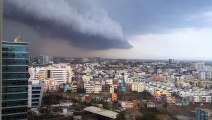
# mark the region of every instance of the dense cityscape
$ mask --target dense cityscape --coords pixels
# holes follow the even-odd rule
[[[82,0],[0,0],[0,96],[0,120],[212,120],[212,57],[209,51],[211,51],[212,27],[212,11],[211,7],[212,1],[205,2],[188,0],[189,1],[173,1],[165,0],[155,1],[151,0],[145,1],[132,1],[118,0],[114,1]]]
[[[173,59],[165,60],[144,60],[122,59],[87,58],[67,58],[59,57],[55,58],[50,56],[40,56],[36,57],[30,57],[30,63],[29,70],[30,76],[29,81],[31,90],[32,96],[30,94],[29,107],[43,109],[45,108],[49,113],[53,113],[59,115],[71,116],[75,119],[95,119],[97,114],[98,119],[115,119],[118,114],[124,113],[123,117],[134,120],[139,119],[167,119],[195,119],[199,111],[205,111],[205,117],[209,117],[212,107],[211,103],[212,89],[212,65],[210,62],[194,61],[178,61]],[[31,109],[34,116],[38,117],[40,113],[38,109]],[[39,96],[34,96],[39,94],[35,91],[40,91]],[[89,114],[85,114],[85,112],[93,113]],[[54,97],[60,97],[55,100]],[[52,101],[48,101],[51,97]],[[116,118],[120,120],[124,118]],[[95,114],[95,118],[92,114]]]
[[[205,61],[179,61],[174,59],[164,60],[123,59],[88,58],[69,58],[65,57],[39,56],[29,56],[29,43],[23,42],[20,35],[12,42],[2,42],[2,74],[3,96],[2,94],[3,119],[15,119],[12,117],[22,118],[27,116],[28,119],[63,119],[86,120],[96,120],[94,119],[105,120],[111,119],[120,120],[158,120],[186,119],[191,120],[199,118],[204,119],[211,119],[212,98],[212,63]],[[12,111],[13,105],[19,111]],[[17,113],[13,115],[8,115],[8,113]],[[13,87],[14,83],[17,86]]]
[[[96,120],[94,119],[105,120],[111,119],[122,120],[126,119],[129,120],[167,120],[178,119],[182,120],[186,119],[191,120],[199,118],[204,120],[211,119],[212,98],[212,63],[207,61],[179,61],[174,59],[164,60],[125,59],[88,58],[69,58],[65,57],[39,56],[29,56],[29,43],[23,41],[22,36],[17,36],[13,42],[2,42],[2,111],[3,119],[20,119],[24,118],[33,119],[63,119],[86,120]]]

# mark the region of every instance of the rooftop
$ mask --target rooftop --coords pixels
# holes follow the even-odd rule
[[[111,111],[104,109],[102,109],[98,107],[90,106],[91,107],[87,107],[83,110],[90,112],[104,116],[110,118],[115,119],[118,113],[116,112]]]
[[[2,41],[2,44],[24,44],[29,45],[29,43],[27,42],[16,42],[6,41]]]

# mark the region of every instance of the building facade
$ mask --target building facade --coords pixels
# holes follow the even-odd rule
[[[40,64],[44,64],[53,63],[53,57],[51,56],[47,56],[41,55],[40,57],[39,55],[37,62]]]
[[[28,81],[29,77],[28,68],[28,59],[29,55],[28,48],[29,44],[24,42],[20,42],[17,37],[15,41],[16,42],[2,42],[2,109],[1,118],[2,120],[17,119],[27,119],[27,115],[28,97]]]
[[[28,89],[28,107],[31,108],[39,108],[41,105],[43,95],[45,84],[41,81],[37,80],[33,80],[29,82]]]
[[[29,68],[29,72],[31,76],[30,75],[30,80],[38,80],[53,79],[59,84],[71,83],[72,74],[72,69],[70,65],[64,64],[52,64],[54,65],[50,65],[46,67],[31,67]]]
[[[139,92],[143,92],[144,90],[144,84],[140,83],[133,83],[131,87],[132,91]]]

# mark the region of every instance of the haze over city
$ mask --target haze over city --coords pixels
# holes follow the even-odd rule
[[[212,55],[210,51],[212,51],[212,1],[176,0],[0,0],[0,72],[0,120],[110,120],[212,120]]]
[[[205,60],[211,60],[212,58],[211,50],[212,38],[212,13],[211,0],[201,1],[185,0],[176,1],[164,0],[157,1],[153,0],[114,0],[116,1],[108,0],[58,0],[4,0],[4,41],[13,41],[17,35],[22,34],[25,42],[26,41],[30,43],[30,51],[32,55],[42,55],[40,54],[56,56],[79,57],[96,57],[119,58],[158,59],[165,59],[169,58],[180,59]]]

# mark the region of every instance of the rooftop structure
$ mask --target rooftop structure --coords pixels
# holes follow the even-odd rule
[[[115,119],[118,113],[116,112],[111,111],[107,110],[92,106],[88,107],[87,106],[84,110],[92,113],[104,116],[110,118]]]

